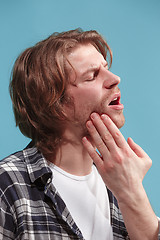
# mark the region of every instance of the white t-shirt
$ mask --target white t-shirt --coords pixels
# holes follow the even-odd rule
[[[82,234],[86,240],[112,240],[113,238],[112,228],[110,222],[110,212],[108,194],[104,183],[95,166],[92,167],[92,171],[89,175],[83,176],[76,176],[68,173],[64,171],[60,168],[51,163],[52,164],[48,164],[53,172],[53,183],[66,205],[79,229],[81,230]]]

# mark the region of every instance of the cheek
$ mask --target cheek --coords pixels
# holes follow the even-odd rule
[[[81,103],[79,102],[86,104],[94,104],[98,102],[99,100],[100,102],[101,96],[100,91],[97,90],[99,89],[85,88],[87,89],[83,89],[83,91],[79,90],[76,92],[74,98],[76,103]]]

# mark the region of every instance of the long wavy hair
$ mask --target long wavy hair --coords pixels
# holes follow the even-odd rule
[[[67,62],[67,55],[75,49],[80,44],[91,44],[101,53],[111,66],[112,60],[112,53],[107,43],[100,34],[94,30],[88,31],[83,31],[79,29],[69,31],[60,33],[54,33],[46,39],[27,49],[18,57],[13,67],[9,89],[12,101],[16,124],[24,135],[32,139],[33,142],[44,155],[54,154],[62,139],[65,123],[68,120],[64,113],[63,108],[65,101],[65,90],[69,80],[69,74]]]

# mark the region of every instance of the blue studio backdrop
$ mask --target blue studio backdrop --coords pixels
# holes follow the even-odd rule
[[[160,99],[159,101],[160,82],[160,0],[154,0],[83,0],[79,1],[75,0],[61,0],[57,1],[53,0],[0,0],[0,86],[0,159],[1,159],[13,152],[20,150],[29,143],[29,139],[23,136],[15,125],[11,102],[8,89],[11,70],[16,57],[26,48],[47,37],[52,33],[57,31],[60,32],[80,27],[85,30],[95,29],[103,35],[108,42],[113,52],[113,64],[110,70],[121,77],[121,82],[120,87],[122,95],[122,102],[125,107],[124,112],[126,120],[125,126],[121,130],[126,139],[130,136],[148,153],[153,162],[152,167],[147,174],[143,182],[154,211],[160,216],[160,209],[159,202],[160,196],[159,177],[160,165],[159,146],[160,142],[159,138],[160,134]]]

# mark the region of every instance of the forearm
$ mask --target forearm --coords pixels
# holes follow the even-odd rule
[[[142,240],[140,239],[147,240],[157,240],[158,238],[158,233],[159,227],[158,220],[155,214],[152,209],[147,196],[143,187],[142,185],[139,192],[141,193],[135,195],[134,197],[133,194],[131,199],[127,198],[127,201],[122,201],[122,198],[119,202],[119,206],[123,216],[125,224],[131,240]]]

